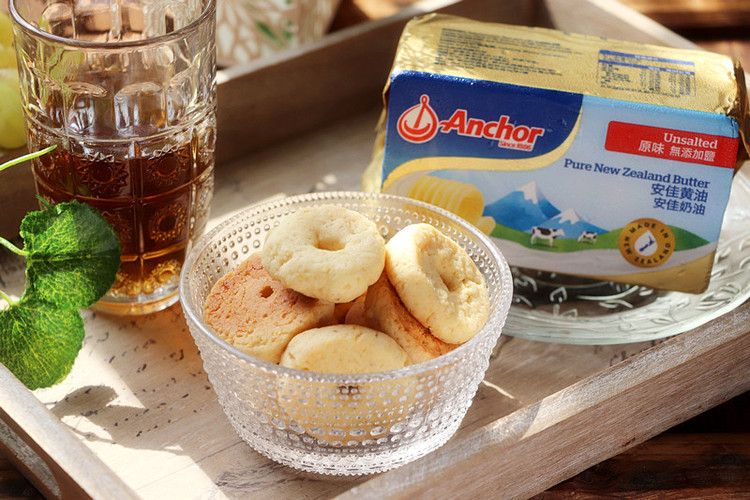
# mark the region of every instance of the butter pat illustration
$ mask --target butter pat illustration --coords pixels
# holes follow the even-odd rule
[[[363,176],[363,189],[398,194],[426,201],[457,214],[491,235],[513,266],[699,294],[707,287],[734,173],[748,157],[745,143],[747,100],[742,67],[734,59],[711,53],[645,45],[544,29],[485,23],[433,13],[410,21],[404,29],[384,93],[385,109],[379,125],[373,160]]]

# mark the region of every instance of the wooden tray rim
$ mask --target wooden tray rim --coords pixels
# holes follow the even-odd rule
[[[654,435],[670,426],[750,389],[750,378],[729,367],[708,365],[730,352],[750,352],[750,304],[746,303],[733,311],[703,326],[677,336],[485,426],[459,441],[453,441],[419,461],[373,478],[341,496],[347,498],[407,497],[412,494],[440,496],[450,485],[451,491],[460,486],[468,491],[486,489],[489,480],[502,472],[507,482],[522,481],[528,471],[528,462],[520,459],[514,466],[507,457],[518,458],[523,453],[549,462],[524,489],[502,490],[514,496],[522,496],[540,491]],[[15,460],[32,482],[46,496],[55,498],[73,490],[77,495],[95,498],[138,498],[136,494],[53,414],[4,367],[0,365],[0,419],[49,466],[57,486],[44,481],[29,463]],[[559,444],[556,433],[579,432],[581,414],[574,407],[593,414],[610,411],[624,393],[628,402],[647,396],[656,380],[667,381],[666,390],[681,387],[674,375],[698,377],[706,368],[721,371],[727,382],[719,388],[697,383],[683,388],[697,399],[692,403],[636,428],[626,435],[612,435],[604,451],[584,457],[571,457],[562,465],[549,458],[563,453],[557,448],[539,449],[548,438]],[[613,0],[555,0],[544,3],[565,24],[565,15],[574,15],[582,7],[593,8],[622,21],[625,27],[636,25],[645,36],[669,45],[691,48],[696,46]],[[408,11],[396,17],[342,30],[311,46],[263,62],[237,66],[219,72],[219,86],[249,75],[293,60],[394,22],[403,22],[419,11]],[[621,418],[602,427],[598,436],[616,430],[621,423]],[[461,2],[430,0],[419,5],[447,6]],[[518,421],[531,423],[521,435],[516,431]],[[14,455],[7,439],[0,439],[0,447]],[[634,407],[626,415],[636,415],[643,407]],[[586,454],[584,445],[575,451]]]

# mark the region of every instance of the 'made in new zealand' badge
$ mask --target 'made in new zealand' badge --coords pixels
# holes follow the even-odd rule
[[[642,218],[633,221],[623,228],[619,237],[619,248],[622,255],[627,261],[638,267],[649,268],[658,266],[667,261],[674,251],[675,245],[675,239],[672,230],[665,224],[656,219]]]

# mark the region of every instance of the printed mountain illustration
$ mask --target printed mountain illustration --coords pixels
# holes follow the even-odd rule
[[[492,216],[497,223],[521,231],[527,231],[535,226],[539,226],[561,212],[545,198],[539,189],[536,181],[532,181],[509,193],[503,197],[485,207],[484,215]]]
[[[578,213],[572,207],[566,210],[543,222],[539,226],[553,229],[557,228],[563,230],[565,234],[565,238],[576,238],[584,231],[596,232],[599,235],[607,231],[582,219]]]

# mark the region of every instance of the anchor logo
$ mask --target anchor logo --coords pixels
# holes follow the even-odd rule
[[[420,96],[420,103],[409,108],[400,115],[397,126],[400,136],[407,141],[414,143],[421,143],[426,142],[433,138],[437,132],[438,126],[438,118],[435,112],[429,105],[429,96],[425,95]]]

